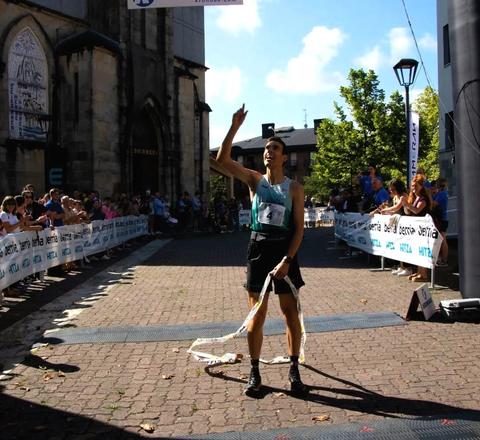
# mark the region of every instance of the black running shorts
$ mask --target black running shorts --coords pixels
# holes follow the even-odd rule
[[[267,276],[283,258],[287,254],[290,238],[274,237],[263,236],[257,233],[252,233],[252,237],[249,243],[247,251],[247,280],[245,287],[248,291],[258,293],[260,292]],[[297,256],[295,256],[290,263],[288,275],[294,286],[298,289],[305,284],[301,276]],[[291,289],[286,281],[273,279],[275,286],[274,293],[279,294],[292,293]],[[272,289],[272,283],[271,282],[267,290],[269,293]]]

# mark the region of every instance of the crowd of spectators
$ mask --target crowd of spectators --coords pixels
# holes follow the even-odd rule
[[[219,233],[239,230],[239,210],[243,208],[241,203],[221,195],[216,197],[209,203],[203,203],[201,195],[198,191],[192,196],[185,190],[172,204],[168,197],[158,192],[153,193],[149,191],[129,197],[123,192],[104,197],[94,190],[85,192],[73,191],[68,194],[57,188],[53,188],[44,194],[37,194],[33,185],[27,184],[18,195],[5,195],[1,204],[0,217],[0,238],[8,234],[78,224],[130,215],[147,215],[150,235],[160,235],[169,233],[206,231]],[[90,256],[79,261],[51,269],[52,273],[73,269],[99,259],[109,259],[114,250],[109,250],[98,255]],[[43,279],[43,272],[13,285],[4,291],[4,296],[17,296],[22,293],[21,288],[27,283],[36,279]]]
[[[404,183],[396,179],[389,181],[386,189],[381,175],[374,164],[370,164],[367,171],[359,173],[352,187],[332,191],[328,206],[339,212],[358,212],[370,215],[380,214],[387,215],[431,216],[443,239],[436,265],[442,267],[448,266],[448,244],[446,238],[446,233],[448,226],[448,188],[446,179],[442,178],[430,182],[427,178],[423,169],[418,169],[416,174],[412,180],[410,188],[406,189]],[[400,262],[398,266],[391,273],[400,276],[408,276],[410,280],[421,282],[427,281],[427,269],[422,267],[412,268]]]
[[[0,216],[0,237],[15,233],[26,231],[39,231],[46,228],[54,228],[69,225],[88,223],[95,220],[104,220],[122,216],[143,214],[150,215],[153,208],[151,197],[137,195],[130,197],[123,193],[115,194],[111,197],[101,198],[99,192],[94,190],[84,193],[77,191],[67,194],[56,188],[50,189],[47,193],[40,195],[36,194],[34,186],[28,183],[18,195],[4,195],[1,205]],[[110,250],[92,256],[86,257],[82,260],[49,269],[52,275],[73,269],[99,259],[108,260],[116,250],[111,248]],[[12,285],[3,291],[3,296],[9,296],[14,297],[23,294],[22,289],[32,282],[38,279],[44,281],[44,271]],[[121,247],[129,247],[128,242]]]

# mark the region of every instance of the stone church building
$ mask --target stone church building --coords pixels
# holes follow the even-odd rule
[[[135,10],[127,10],[127,0],[0,0],[0,193],[17,194],[26,183],[34,183],[39,193],[54,185],[67,191],[96,189],[104,195],[120,192],[159,191],[173,199],[182,191],[207,192],[209,167],[208,134],[209,107],[205,100],[204,29],[203,7]]]

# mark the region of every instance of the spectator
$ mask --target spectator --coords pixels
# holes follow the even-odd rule
[[[26,212],[25,205],[25,199],[22,195],[18,195],[14,197],[16,204],[16,213],[19,223],[18,223],[20,227],[20,231],[38,231],[43,229],[42,226],[33,224],[32,217]]]
[[[165,201],[158,191],[154,195],[153,201],[154,221],[154,229],[156,233],[165,231],[166,211],[166,206]]]
[[[20,232],[20,223],[16,214],[16,202],[14,197],[9,195],[4,198],[1,207],[0,220],[2,224],[2,235]],[[16,283],[5,289],[3,293],[5,297],[15,297],[20,296],[22,292],[17,289],[18,283]]]
[[[59,201],[60,199],[60,189],[52,188],[49,192],[50,200],[44,205],[47,211],[47,215],[50,220],[50,225],[56,227],[63,226],[64,223],[65,213]]]
[[[438,214],[434,216],[432,215],[436,221],[436,226],[443,238],[438,259],[436,265],[440,267],[444,267],[448,266],[448,244],[446,234],[448,227],[448,193],[447,180],[444,178],[440,178],[436,182],[432,182],[431,190],[433,195],[434,207]]]
[[[341,191],[341,202],[339,206],[339,212],[358,212],[358,205],[354,197],[353,192],[351,188],[346,188]]]
[[[407,199],[408,197],[405,186],[402,181],[395,179],[389,182],[389,189],[392,199],[392,206],[383,208],[380,212],[385,215],[404,214],[403,201]],[[391,271],[392,275],[402,276],[410,276],[412,273],[411,269],[405,266],[403,262],[399,262],[399,266]]]
[[[199,191],[196,191],[194,196],[193,196],[191,200],[193,217],[193,230],[196,231],[202,229],[202,202],[201,198],[200,193]]]
[[[179,221],[179,225],[181,230],[185,230],[189,225],[190,222],[191,204],[189,193],[185,191],[178,199],[177,204],[177,217]]]
[[[86,223],[90,222],[89,216],[85,210],[81,200],[74,200],[73,205],[73,210],[74,212],[82,223]]]
[[[229,232],[238,231],[239,229],[239,219],[238,215],[239,215],[238,205],[235,199],[231,198],[228,203],[228,230]]]
[[[46,228],[48,218],[46,214],[46,210],[43,205],[34,200],[34,193],[29,190],[25,190],[21,193],[25,200],[25,209],[27,214],[32,218],[33,224],[42,226],[42,228]],[[33,187],[32,184],[28,186]]]
[[[93,202],[92,209],[90,214],[90,218],[92,221],[97,220],[104,220],[105,218],[105,214],[102,209],[102,204],[100,200],[101,199],[95,198],[91,201]]]
[[[64,224],[66,225],[77,224],[79,221],[78,217],[71,207],[70,206],[70,198],[66,195],[61,197],[61,205],[64,211],[65,216],[64,217]]]
[[[99,197],[96,191],[89,191],[88,195],[84,202],[85,211],[90,215],[92,211],[94,202],[94,199],[98,199]]]
[[[313,208],[313,204],[310,196],[306,195],[305,197],[304,204],[304,208],[309,209],[309,208]]]
[[[394,179],[389,182],[389,191],[392,198],[392,206],[383,208],[380,210],[381,214],[387,215],[400,214],[404,214],[403,203],[408,197],[406,191],[405,186],[401,180]]]
[[[16,207],[17,205],[14,197],[8,194],[3,200],[1,207],[0,220],[2,221],[3,229],[5,232],[5,234],[20,232],[20,224],[17,216],[16,215]]]
[[[431,183],[427,178],[427,177],[423,168],[417,168],[416,175],[420,175],[424,178],[424,182],[423,186],[428,189],[432,188],[431,187]]]
[[[423,216],[430,213],[432,206],[432,200],[429,191],[424,187],[425,178],[422,174],[416,174],[412,180],[410,193],[407,199],[402,202],[406,215]],[[428,281],[428,273],[427,268],[422,267],[418,267],[417,272],[409,276],[409,279],[416,282],[424,282]]]
[[[387,206],[386,205],[390,199],[390,197],[387,190],[383,186],[382,178],[376,177],[372,179],[372,187],[374,191],[373,202],[375,209],[369,213],[372,214],[380,213],[381,209]]]
[[[28,198],[30,200],[26,200],[27,204],[27,210],[34,220],[35,220],[40,224],[44,224],[46,227],[46,210],[43,204],[39,203],[36,199],[35,194],[35,187],[31,184],[26,184],[22,193],[22,194],[26,199]],[[31,200],[25,193],[30,191],[31,196]]]
[[[117,212],[112,204],[112,201],[110,197],[105,197],[103,201],[102,210],[105,215],[105,219],[112,219],[118,217],[118,212]]]

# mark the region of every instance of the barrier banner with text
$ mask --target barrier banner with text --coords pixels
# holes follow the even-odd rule
[[[180,7],[203,6],[214,6],[237,5],[242,5],[244,0],[127,0],[128,9],[162,8],[171,7]]]
[[[239,225],[243,226],[244,225],[250,225],[251,223],[251,210],[243,209],[244,210],[239,210]]]
[[[86,256],[101,252],[118,245],[128,240],[148,233],[148,220],[146,216],[126,216],[104,221],[94,221],[89,224],[70,225],[34,232],[24,232],[8,234],[0,239],[0,290],[4,289],[10,285],[32,274],[69,262],[79,260]]]
[[[317,207],[315,208],[304,208],[304,221],[306,226],[309,227],[312,223],[314,227],[317,221],[322,224],[333,224],[334,220],[334,211],[330,210],[325,207]]]
[[[437,259],[441,244],[442,238],[429,215],[422,217],[389,215],[376,215],[372,217],[356,213],[335,213],[335,236],[345,241],[349,246],[358,248],[365,252],[398,261],[409,263],[428,268],[433,268]]]

